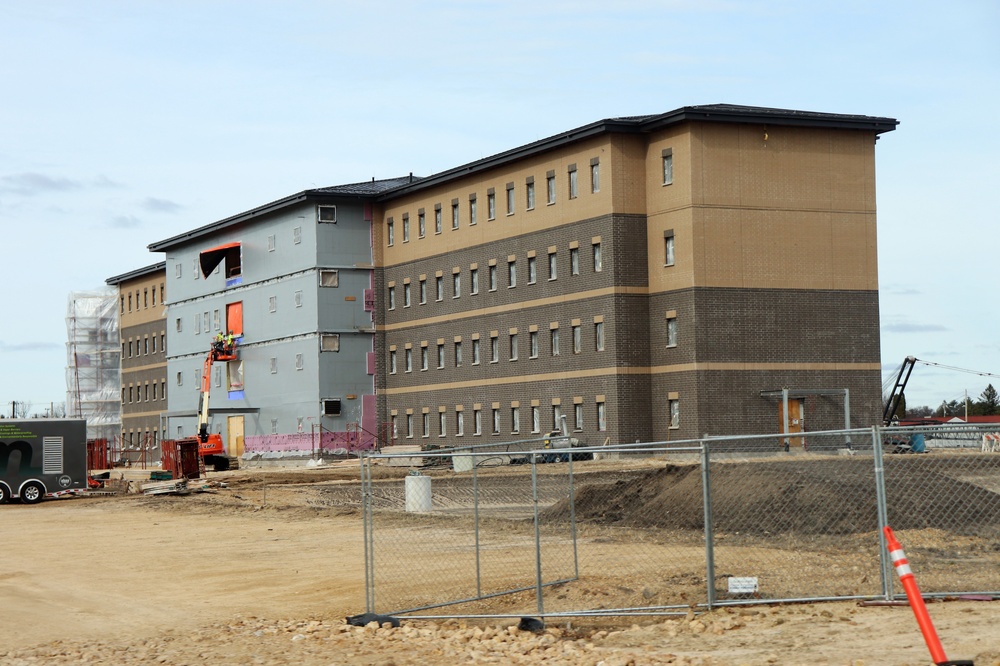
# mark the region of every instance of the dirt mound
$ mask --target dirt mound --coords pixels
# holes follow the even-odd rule
[[[764,535],[779,534],[849,534],[874,531],[878,529],[876,492],[872,460],[863,458],[846,460],[763,461],[713,464],[711,468],[712,522],[718,532]],[[889,524],[896,530],[938,528],[961,534],[993,534],[1000,528],[1000,494],[976,482],[975,475],[998,475],[997,461],[907,459],[887,465],[886,488]],[[582,483],[577,487],[575,510],[578,521],[641,528],[703,529],[704,517],[701,466],[667,464],[661,469],[635,473],[632,477],[609,483]],[[544,515],[553,520],[568,518],[569,504],[564,500],[547,510]]]

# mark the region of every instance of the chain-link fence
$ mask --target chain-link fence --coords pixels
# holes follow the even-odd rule
[[[972,428],[936,428],[932,431],[881,429],[726,438],[573,449],[568,441],[533,440],[434,452],[365,456],[362,469],[366,567],[366,611],[427,616],[618,615],[687,612],[688,608],[764,601],[894,597],[898,589],[884,546],[882,526],[891,525],[905,547],[923,591],[930,594],[989,593],[1000,588],[1000,453],[982,453],[983,432]],[[372,474],[377,465],[405,465],[414,471],[403,481]]]

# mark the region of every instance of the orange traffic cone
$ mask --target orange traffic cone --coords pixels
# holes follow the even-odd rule
[[[891,528],[887,525],[884,529],[890,557],[906,594],[930,653],[932,659],[937,666],[973,666],[973,662],[967,660],[949,661],[946,656],[930,617],[915,579],[900,543],[895,537]]]

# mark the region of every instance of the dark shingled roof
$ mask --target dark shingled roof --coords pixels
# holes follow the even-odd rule
[[[714,104],[682,107],[666,113],[605,119],[417,180],[385,193],[378,199],[385,201],[399,195],[438,185],[471,174],[480,172],[564,146],[584,138],[610,133],[648,133],[683,122],[711,122],[778,125],[871,131],[877,134],[894,130],[898,123],[896,119],[860,115],[838,114],[726,104]]]
[[[712,122],[795,126],[869,131],[878,134],[894,130],[899,121],[890,118],[723,104],[684,106],[666,113],[605,119],[426,177],[408,176],[305,190],[301,192],[182,234],[148,245],[151,251],[158,252],[305,200],[334,201],[345,197],[386,201],[402,194],[413,192],[549,151],[585,138],[611,133],[648,133],[683,122]]]
[[[198,228],[148,245],[149,250],[155,252],[165,251],[174,246],[191,241],[264,214],[278,210],[290,205],[309,200],[334,202],[338,199],[349,198],[370,199],[389,190],[417,182],[420,179],[411,175],[387,179],[366,181],[358,183],[325,187],[306,190]]]

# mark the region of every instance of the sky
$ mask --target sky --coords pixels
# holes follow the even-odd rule
[[[724,103],[896,118],[901,125],[878,139],[876,154],[882,361],[888,379],[909,354],[939,366],[917,365],[905,393],[910,406],[978,396],[988,383],[1000,384],[1000,320],[992,287],[996,284],[1000,230],[994,197],[1000,183],[1000,4],[994,0],[900,1],[707,0],[529,1],[426,0],[422,2],[218,1],[3,0],[0,7],[0,226],[6,243],[0,271],[4,307],[0,327],[0,413],[9,414],[10,401],[28,401],[36,413],[66,398],[68,295],[104,288],[106,279],[165,259],[147,245],[309,188],[405,175],[428,175],[602,119],[664,112],[688,105]]]

